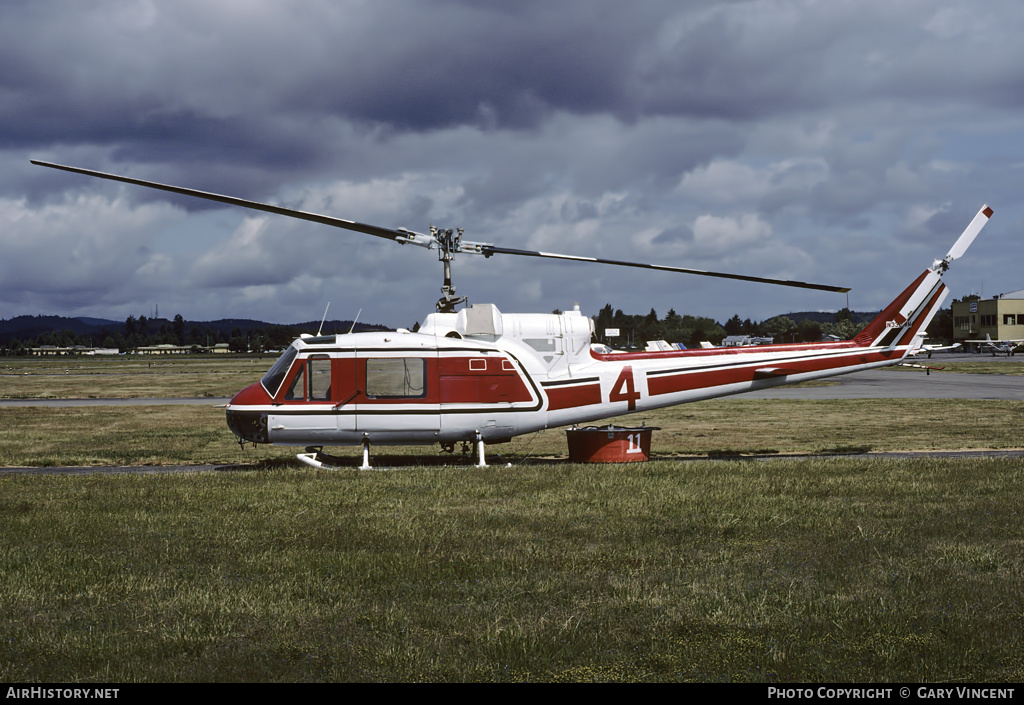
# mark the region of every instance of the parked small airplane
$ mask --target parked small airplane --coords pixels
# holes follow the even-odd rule
[[[925,337],[922,333],[915,337],[914,346],[908,356],[915,357],[924,354],[929,358],[936,352],[958,349],[962,347],[960,343],[944,346],[936,345],[932,345],[924,343]]]
[[[1014,355],[1017,348],[1024,344],[1024,339],[1008,339],[992,340],[988,333],[985,339],[965,340],[964,343],[970,343],[979,345],[981,349],[988,350],[995,356],[999,353],[1003,353],[1009,356]]]

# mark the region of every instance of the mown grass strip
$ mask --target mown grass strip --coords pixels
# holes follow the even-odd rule
[[[872,461],[858,458],[766,461],[657,462],[627,465],[533,464],[489,469],[418,467],[374,473],[279,470],[168,475],[0,476],[0,564],[6,588],[0,592],[0,678],[7,681],[631,681],[1019,681],[1024,674],[1024,562],[1019,534],[1024,466],[1019,460]]]

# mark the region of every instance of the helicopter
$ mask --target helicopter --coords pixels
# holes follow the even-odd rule
[[[228,196],[32,159],[32,164],[310,221],[437,251],[443,270],[442,296],[418,330],[303,336],[293,341],[261,379],[237,393],[226,406],[226,423],[240,443],[305,446],[297,458],[312,467],[333,467],[337,460],[323,451],[326,446],[362,445],[364,468],[369,468],[370,445],[439,445],[450,453],[457,442],[475,450],[478,466],[486,466],[486,447],[549,428],[565,427],[632,413],[898,364],[919,347],[918,341],[948,293],[941,277],[965,252],[994,212],[986,205],[980,209],[943,259],[935,261],[851,340],[686,349],[621,351],[593,342],[595,324],[577,308],[553,314],[503,313],[493,304],[466,304],[452,283],[451,262],[456,254],[531,256],[639,268],[844,293],[848,287],[502,247],[463,239],[464,230],[430,227],[428,233],[382,227]]]

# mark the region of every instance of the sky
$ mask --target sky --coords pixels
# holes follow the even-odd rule
[[[848,295],[645,270],[511,256],[457,256],[452,271],[459,294],[509,313],[579,309],[591,316],[606,304],[628,312],[762,319],[794,310],[880,310],[935,259],[942,258],[977,211],[988,203],[995,215],[969,251],[946,275],[952,298],[976,292],[986,297],[1024,288],[1024,204],[1024,6],[1017,0],[964,1],[882,0],[616,0],[486,2],[468,0],[89,0],[7,0],[0,13],[0,319],[26,314],[123,318],[141,315],[194,320],[247,317],[281,324],[338,317],[408,328],[434,310],[443,272],[435,252],[334,228],[34,166],[31,158],[205,190],[391,228],[464,228],[466,241],[851,287]]]

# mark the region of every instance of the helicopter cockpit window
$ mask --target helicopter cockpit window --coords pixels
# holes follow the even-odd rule
[[[424,358],[370,358],[366,364],[366,395],[372,398],[391,397],[420,398],[425,396],[425,372],[426,362]]]
[[[272,397],[276,396],[279,389],[298,352],[296,348],[289,346],[281,356],[261,380],[262,385],[267,393]]]

